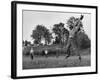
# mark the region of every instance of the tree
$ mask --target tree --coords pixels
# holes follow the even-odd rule
[[[65,28],[64,27],[64,23],[59,22],[61,23],[57,24],[54,24],[54,25],[53,29],[52,29],[56,36],[56,40],[54,40],[58,43],[64,43],[65,42],[67,38],[69,33],[67,29]]]
[[[31,42],[26,40],[24,41],[23,41],[25,46],[31,45]]]
[[[44,37],[45,39],[45,43],[46,45],[50,43],[52,38],[52,34],[50,33],[48,29],[45,31]]]
[[[45,41],[45,44],[49,44],[51,41],[52,36],[50,32],[49,33],[49,28],[48,30],[45,26],[41,25],[37,25],[35,29],[35,30],[32,31],[32,33],[31,37],[34,39],[34,43],[39,44],[41,44],[41,42],[44,38]]]
[[[40,35],[39,31],[37,27],[36,29],[32,31],[32,35],[31,36],[34,40],[35,45],[36,44],[39,44],[41,41],[41,33]]]
[[[83,27],[83,25],[81,19],[84,17],[78,18],[76,18],[72,16],[72,17],[69,18],[67,22],[67,26],[68,24],[67,28],[68,26],[71,31],[74,27],[77,27],[77,25],[80,26],[79,31],[81,27],[82,29]],[[81,14],[81,16],[82,16],[82,15]]]
[[[24,42],[25,46],[29,45],[28,44],[28,41],[26,39]]]
[[[90,48],[91,44],[91,42],[88,36],[86,36],[88,35],[84,33],[86,32],[79,32],[78,34],[77,32],[76,38],[78,46],[80,46],[80,49],[83,49]]]

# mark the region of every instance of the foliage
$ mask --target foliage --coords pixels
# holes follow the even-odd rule
[[[83,49],[90,48],[91,44],[91,42],[86,33],[85,35],[85,32],[80,32],[82,31],[78,32],[74,38],[75,44],[75,45],[79,46],[80,49]]]
[[[77,43],[79,40],[79,45],[81,49],[85,49],[90,47],[91,46],[91,42],[87,35],[86,36],[85,32],[81,32],[77,34]]]
[[[29,46],[23,46],[23,55],[27,56],[31,55],[30,54],[31,47]]]
[[[72,16],[72,17],[69,18],[67,22],[67,24],[70,30],[74,29],[73,28],[73,27],[77,27],[77,25],[79,25],[81,29],[83,26],[82,21],[78,18],[76,18]]]
[[[41,44],[41,42],[44,38],[45,40],[45,44],[49,44],[51,42],[51,38],[52,38],[51,34],[47,28],[45,26],[41,25],[37,25],[35,29],[35,30],[32,31],[32,35],[30,36],[34,39],[34,43],[37,44]]]
[[[26,40],[24,42],[23,40],[23,44],[26,45],[24,46],[31,45],[31,42]]]
[[[64,27],[64,23],[59,22],[61,23],[57,24],[54,24],[54,25],[53,29],[52,29],[56,36],[56,41],[54,42],[59,43],[63,43],[67,40],[69,33],[67,29],[65,28]]]

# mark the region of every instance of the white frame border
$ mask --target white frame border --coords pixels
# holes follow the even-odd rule
[[[31,76],[46,75],[61,74],[78,73],[93,72],[97,71],[96,70],[96,43],[95,39],[96,35],[96,28],[93,26],[96,26],[96,9],[92,8],[94,9],[88,8],[83,8],[79,7],[81,8],[67,7],[54,6],[40,5],[33,5],[21,4],[17,4],[17,54],[16,52],[17,58],[17,76]],[[71,12],[75,12],[73,11],[78,12],[87,13],[87,12],[91,13],[91,51],[92,49],[91,53],[92,51],[91,56],[91,66],[89,67],[82,67],[66,68],[62,68],[58,69],[60,68],[43,69],[35,70],[36,69],[32,70],[22,70],[22,54],[21,56],[22,52],[22,11],[23,9],[32,10],[42,10],[57,11],[62,11]]]

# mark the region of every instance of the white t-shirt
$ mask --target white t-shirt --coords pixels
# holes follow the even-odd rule
[[[45,50],[45,54],[48,54],[48,50]]]
[[[30,53],[33,53],[34,51],[31,47]]]

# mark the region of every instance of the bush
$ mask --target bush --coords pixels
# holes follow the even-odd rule
[[[31,47],[27,46],[22,47],[24,48],[23,51],[23,55],[28,56],[30,55],[30,51]]]
[[[79,46],[80,49],[85,49],[90,48],[91,44],[91,42],[87,35],[83,32],[81,32],[77,33],[77,34],[74,38],[75,42],[74,40],[76,46]]]

